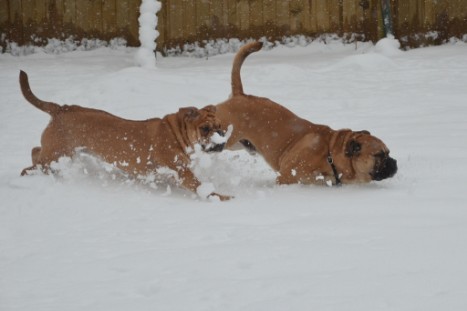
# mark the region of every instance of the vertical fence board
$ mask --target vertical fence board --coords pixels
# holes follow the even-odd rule
[[[425,20],[423,21],[425,29],[426,28],[427,28],[431,25],[433,25],[435,20],[434,7],[434,2],[430,0],[426,1],[425,2],[425,11],[426,15],[425,16]]]
[[[24,22],[25,26],[28,22],[29,24],[33,19],[36,2],[35,0],[22,0],[21,2],[20,0],[22,7],[20,13],[22,14],[22,18]]]
[[[418,0],[417,2],[418,6],[417,9],[418,9],[417,13],[418,17],[418,21],[417,21],[420,28],[423,28],[424,23],[425,25],[426,13],[426,0]]]
[[[71,26],[66,26],[69,24],[75,24],[76,20],[76,9],[75,0],[64,0],[63,5],[64,8],[63,13],[63,20],[65,27],[66,28],[70,27],[70,31],[71,30]]]
[[[247,31],[250,27],[250,16],[249,1],[247,0],[240,0],[237,4],[238,19],[239,27],[242,31]]]
[[[166,8],[165,1],[161,6],[161,8],[157,14],[158,20],[157,28],[156,28],[159,34],[158,38],[156,40],[157,46],[160,51],[160,47],[164,48],[164,43],[167,42],[166,35],[167,22],[166,21]]]
[[[276,16],[277,26],[282,29],[284,29],[289,32],[290,32],[290,1],[288,0],[284,0],[286,1],[276,1],[275,5],[276,7]]]
[[[116,0],[116,18],[117,28],[120,32],[127,24],[127,23],[129,15],[128,13],[129,9],[129,0]]]
[[[185,0],[182,4],[183,17],[183,34],[184,32],[186,38],[193,38],[196,36],[197,30],[196,3],[195,1],[189,1]]]
[[[368,14],[364,31],[367,39],[376,42],[378,38],[384,35],[382,25],[382,21],[380,17],[381,11],[380,4],[380,0],[370,0],[370,5]]]
[[[9,1],[13,1],[11,0],[1,0],[0,3],[0,24],[2,24],[10,21],[9,16]],[[4,31],[4,29],[3,28],[0,32],[0,33]]]
[[[116,0],[102,0],[102,32],[108,36],[115,36],[116,34],[116,24],[117,26],[116,17]]]
[[[184,23],[184,1],[182,0],[171,0],[170,13],[170,21],[171,33],[171,37],[177,40],[178,39],[183,37],[184,33],[183,25]]]
[[[329,0],[314,0],[315,5],[316,23],[318,32],[326,32],[327,29],[329,29],[329,18],[328,14],[327,1]]]
[[[64,1],[66,0],[49,0],[49,6],[53,4],[55,7],[57,12],[56,13],[61,16],[62,19],[63,17],[64,5]],[[48,18],[53,18],[53,16],[49,15]],[[51,13],[50,10],[50,6],[49,9],[49,14]]]
[[[310,10],[309,9],[307,0],[292,0],[290,3],[289,14],[290,12],[290,21],[291,25],[290,26],[293,33],[303,33],[305,34],[310,32],[309,15]]]
[[[311,0],[304,0],[300,3],[302,3],[303,7],[300,17],[299,23],[301,23],[302,24],[298,26],[306,33],[304,34],[309,34],[313,32],[313,30],[311,24]]]
[[[90,27],[90,20],[88,16],[89,16],[90,7],[87,2],[88,1],[77,1],[75,2],[76,14],[76,19],[75,23],[78,28],[82,29],[84,37],[88,34]]]
[[[329,31],[327,32],[339,32],[341,28],[340,21],[340,8],[339,1],[337,0],[334,0],[330,1],[326,1],[327,7],[326,12],[328,16],[329,24]]]
[[[23,33],[23,40],[28,43],[31,43],[33,38],[32,36],[36,31],[36,29],[39,30],[43,28],[37,29],[35,22],[36,24],[36,22],[34,18],[36,14],[36,0],[23,0],[22,2],[21,0],[22,7],[22,11]]]
[[[217,1],[212,1],[211,4],[211,25],[212,31],[215,37],[220,38],[222,38],[226,36],[224,29],[226,25],[223,21],[224,2],[219,0]]]
[[[173,10],[172,5],[173,7],[173,0],[166,0],[164,4],[166,8],[165,11],[166,23],[166,27],[165,31],[168,42],[172,42],[171,41],[173,38],[173,34],[171,33],[173,28],[172,24],[173,24],[172,12]],[[196,14],[194,13],[193,13],[194,15]],[[127,0],[129,1],[131,0]]]
[[[91,12],[91,17],[92,21],[91,23],[91,27],[93,34],[94,38],[95,37],[97,33],[102,33],[103,27],[103,4],[102,0],[97,0],[99,1],[91,1],[93,2]]]
[[[275,21],[275,5],[274,0],[263,0],[263,35],[267,38],[272,38],[274,34],[274,28],[278,26],[277,25]]]
[[[133,44],[139,45],[139,39],[138,41],[139,33],[139,24],[138,19],[142,0],[130,0],[129,5],[129,13],[128,11],[129,16],[128,25],[130,32],[130,42],[134,42]]]
[[[210,23],[211,25],[210,18],[210,4],[208,0],[198,0],[197,7],[198,26],[202,28],[203,33],[201,33],[201,36],[205,36],[208,34],[205,32],[209,31]]]
[[[20,1],[10,0],[9,3],[10,12],[9,10],[10,20],[10,22],[12,26],[9,32],[11,37],[16,39],[15,41],[20,44],[25,44],[23,26],[22,4]]]
[[[228,24],[230,29],[238,29],[239,26],[237,18],[237,12],[236,1],[234,1],[228,0],[227,2],[226,0],[227,6],[228,20]]]
[[[223,10],[221,18],[221,22],[223,26],[227,29],[226,36],[229,37],[232,32],[231,33],[231,29],[229,21],[229,4],[230,0],[223,0],[222,3]],[[220,2],[221,2],[221,0],[217,0]]]
[[[318,32],[318,25],[317,6],[317,1],[315,0],[309,0],[310,12],[310,28],[312,32]]]
[[[408,17],[409,23],[413,28],[416,24],[417,25],[419,9],[419,0],[414,0],[412,1],[408,1],[409,3],[409,15]]]
[[[36,0],[35,3],[35,8],[33,17],[32,17],[34,21],[38,22],[42,24],[43,20],[46,19],[48,8],[47,10],[48,2],[49,1],[44,1]]]
[[[361,27],[359,26],[360,22],[363,18],[363,9],[359,6],[357,2],[353,1],[343,1],[343,23],[342,27],[344,32],[357,32],[361,31]]]
[[[289,3],[287,10],[288,17],[288,21],[289,33],[292,34],[298,34],[299,32],[300,22],[303,10],[302,0],[290,0]]]
[[[262,0],[263,4],[263,8],[262,6],[263,12],[263,20],[264,24],[273,23],[274,23],[275,17],[275,9],[274,0]]]
[[[262,26],[264,24],[263,17],[263,6],[262,1],[258,0],[254,1],[251,1],[249,6],[250,12],[249,16],[250,18],[250,22],[249,20],[250,27],[254,28],[256,32],[257,30],[258,32],[257,28]]]
[[[46,15],[44,19],[44,26],[47,30],[45,36],[41,37],[53,37],[59,39],[63,39],[65,36],[63,29],[64,27],[63,17],[64,5],[64,0],[47,0],[47,6],[45,7],[46,11]]]
[[[399,27],[402,27],[405,23],[409,23],[409,17],[410,5],[409,1],[400,0],[399,3],[398,11]]]

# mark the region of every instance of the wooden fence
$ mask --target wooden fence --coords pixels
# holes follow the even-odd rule
[[[291,35],[300,34],[313,36],[322,33],[357,33],[365,35],[365,39],[376,40],[381,36],[380,0],[162,0],[162,9],[158,14],[159,20],[158,29],[160,33],[158,40],[158,49],[176,46],[185,43],[220,38],[255,38],[266,37],[272,40]],[[130,46],[138,46],[138,20],[140,0],[0,0],[0,42],[13,41],[21,45],[30,43],[40,45],[44,43],[46,38],[64,39],[72,35],[77,39],[84,38],[96,38],[107,40],[116,37],[124,37]],[[396,36],[400,37],[435,30],[445,37],[467,33],[467,0],[391,0]]]
[[[140,0],[0,0],[0,36],[3,32],[7,38],[22,45],[29,43],[43,44],[43,39],[50,38],[64,39],[72,35],[78,38],[98,38],[104,40],[108,40],[115,37],[124,37],[130,45],[134,46],[138,45],[138,21]]]

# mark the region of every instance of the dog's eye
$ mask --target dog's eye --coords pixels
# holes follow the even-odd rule
[[[389,155],[389,154],[383,151],[380,152],[376,154],[375,153],[375,157],[383,159],[388,157]]]
[[[208,126],[204,126],[200,128],[201,132],[204,134],[208,134],[211,130],[212,129]]]

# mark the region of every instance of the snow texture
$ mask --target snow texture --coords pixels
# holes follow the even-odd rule
[[[133,65],[137,48],[102,48],[58,54],[37,53],[27,56],[0,55],[0,199],[0,311],[207,310],[279,310],[387,310],[410,311],[467,310],[467,193],[465,189],[467,142],[466,104],[467,44],[454,40],[442,46],[419,49],[388,55],[369,43],[346,44],[339,40],[315,41],[305,46],[298,44],[293,48],[282,45],[250,55],[242,70],[245,91],[279,102],[303,118],[338,129],[369,130],[385,142],[398,162],[399,171],[393,179],[362,185],[336,187],[274,184],[276,175],[261,158],[240,150],[206,155],[194,149],[193,169],[203,183],[202,194],[212,190],[236,198],[228,202],[210,201],[176,187],[178,177],[175,172],[162,168],[156,173],[130,180],[111,164],[106,164],[87,154],[81,154],[72,159],[63,158],[56,164],[61,172],[55,176],[37,174],[20,178],[19,173],[31,163],[30,152],[38,143],[50,117],[25,101],[19,90],[18,77],[20,68],[29,74],[31,87],[39,98],[63,104],[76,104],[99,109],[130,119],[161,117],[187,106],[201,107],[223,101],[230,93],[230,71],[233,54],[218,55],[207,60],[196,58],[158,58],[157,70],[147,70]]]
[[[161,9],[161,2],[154,0],[143,0],[140,7],[140,15],[138,19],[139,23],[139,38],[141,45],[136,54],[135,58],[137,65],[146,68],[154,68],[156,63],[155,53],[156,47],[156,40],[160,33],[156,30],[158,18],[156,14]]]

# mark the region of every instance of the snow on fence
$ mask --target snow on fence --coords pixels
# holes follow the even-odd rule
[[[222,38],[256,38],[265,37],[271,40],[299,34],[313,36],[323,33],[359,33],[369,40],[375,40],[382,36],[381,7],[381,0],[162,0],[162,10],[158,13],[159,21],[157,46],[159,50],[197,41]],[[99,0],[93,1],[71,0],[0,0],[0,43],[4,48],[7,42],[15,42],[20,45],[43,45],[47,43],[47,38],[67,39],[71,36],[78,40],[96,38],[107,41],[116,37],[123,37],[129,46],[139,46],[138,35],[138,19],[141,0]],[[444,40],[452,36],[460,37],[467,32],[467,0],[390,0],[394,22],[395,34],[398,38],[406,37],[405,45],[414,45],[420,33],[436,32],[435,39]]]

